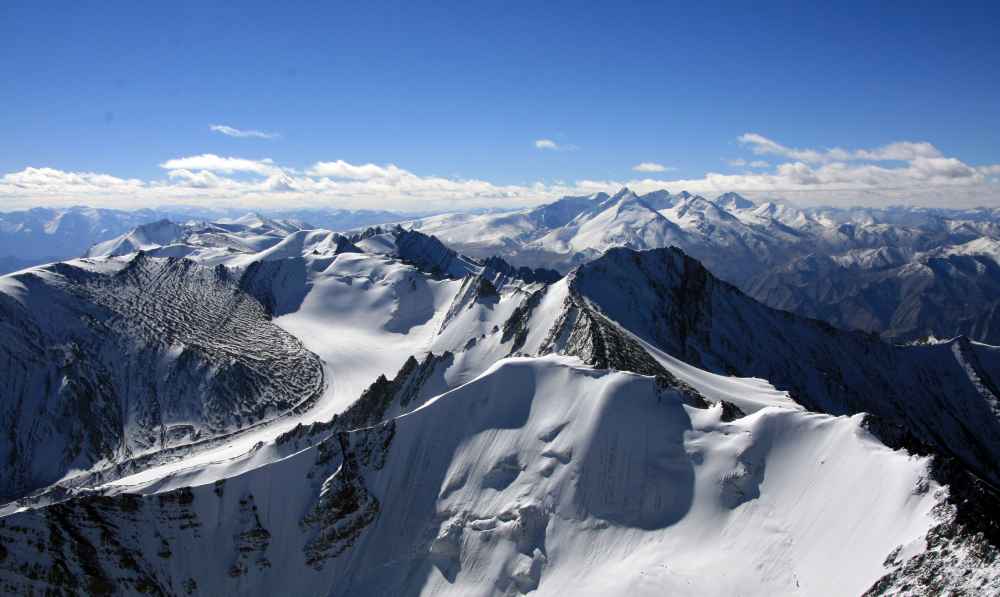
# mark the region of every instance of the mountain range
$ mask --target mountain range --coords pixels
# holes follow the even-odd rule
[[[1000,211],[995,209],[861,208],[800,208],[784,202],[754,203],[733,192],[711,199],[685,193],[658,191],[640,195],[624,189],[612,196],[603,193],[582,197],[568,197],[536,208],[453,213],[418,218],[397,212],[329,209],[273,210],[259,213],[183,208],[167,211],[141,210],[133,212],[91,208],[38,209],[0,214],[0,274],[34,265],[77,257],[142,227],[138,234],[156,234],[145,225],[164,220],[182,224],[220,225],[282,222],[299,228],[358,232],[369,226],[397,222],[437,237],[460,252],[482,260],[496,255],[521,266],[552,268],[564,273],[617,245],[640,250],[676,246],[703,262],[712,272],[767,305],[822,320],[844,328],[874,332],[895,343],[965,335],[977,341],[1000,344],[997,265],[1000,254]],[[156,238],[125,240],[157,245]],[[159,231],[172,237],[180,232]]]
[[[446,214],[413,221],[406,225],[439,238],[462,253],[481,258],[496,254],[526,265],[554,268],[564,272],[618,245],[639,250],[676,246],[703,262],[713,273],[769,306],[824,320],[838,326],[878,333],[890,341],[905,342],[962,335],[991,344],[1000,344],[998,260],[1000,256],[1000,210],[953,210],[900,207],[884,209],[798,208],[786,203],[754,203],[732,192],[711,200],[684,192],[676,194],[660,191],[639,195],[625,188],[612,196],[602,193],[584,197],[570,197],[541,207],[500,214]]]
[[[67,208],[37,208],[20,211],[0,212],[0,275],[35,265],[79,257],[88,251],[93,245],[116,238],[139,226],[162,220],[184,223],[192,221],[209,222],[230,222],[264,217],[241,210],[182,207],[170,209],[141,209],[133,211],[76,206]],[[267,219],[311,223],[305,226],[341,230],[403,220],[414,215],[380,210],[303,209],[293,210],[268,211]]]
[[[632,594],[987,594],[1000,590],[1000,467],[1000,349],[964,335],[900,345],[869,331],[850,330],[763,304],[741,289],[823,249],[830,258],[893,238],[906,259],[972,257],[992,242],[993,215],[890,210],[884,212],[804,211],[727,195],[714,200],[662,192],[640,196],[625,190],[511,213],[434,216],[397,225],[337,231],[261,216],[212,222],[155,220],[95,244],[79,257],[0,276],[0,365],[7,380],[0,403],[4,473],[0,482],[0,588],[7,593],[399,595]]]

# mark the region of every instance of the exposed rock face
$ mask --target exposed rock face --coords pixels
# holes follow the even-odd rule
[[[452,277],[461,277],[473,270],[475,263],[460,255],[446,246],[434,236],[430,236],[414,231],[397,227],[392,231],[395,237],[396,253],[399,258],[425,272],[435,276]]]
[[[170,595],[191,594],[180,587],[174,587],[158,568],[169,563],[177,549],[183,549],[184,542],[201,536],[202,522],[194,511],[192,491],[187,489],[158,496],[144,498],[132,495],[81,498],[71,503],[54,505],[17,523],[0,520],[0,542],[10,547],[7,558],[0,558],[0,586],[8,594],[75,594],[81,591],[91,595],[135,594]],[[158,546],[155,554],[144,550],[139,534],[127,530],[133,526],[159,529],[155,535]],[[35,558],[25,547],[35,548]]]
[[[458,279],[469,275],[478,274],[498,288],[510,281],[517,281],[528,284],[537,283],[551,283],[561,278],[561,274],[554,270],[542,268],[515,267],[500,257],[495,255],[479,261],[458,253],[444,244],[435,236],[426,234],[418,230],[397,225],[391,228],[372,227],[347,239],[354,243],[381,236],[391,238],[391,254],[408,264],[434,277]]]
[[[272,566],[268,556],[268,550],[271,540],[271,533],[262,525],[260,516],[252,493],[248,493],[239,500],[239,510],[238,514],[239,530],[232,535],[237,558],[227,574],[234,577],[248,574],[251,565],[262,571]]]
[[[978,595],[997,594],[1000,589],[1000,523],[994,514],[1000,509],[1000,493],[947,458],[937,458],[932,469],[934,479],[947,484],[946,497],[934,508],[934,515],[940,522],[925,535],[926,549],[920,553],[907,557],[901,555],[901,546],[888,555],[884,565],[889,571],[866,592],[865,596],[884,595],[926,595],[939,594],[943,587],[949,587],[947,593],[957,595]]]
[[[452,353],[446,352],[441,355],[428,354],[421,362],[411,356],[392,380],[380,375],[348,409],[329,420],[305,426],[300,425],[276,438],[277,445],[291,444],[297,447],[310,445],[336,432],[343,432],[378,426],[394,417],[417,408],[429,397],[425,387],[430,377],[444,371],[452,364],[454,357]]]
[[[395,423],[391,421],[382,426],[354,434],[339,433],[333,438],[337,441],[324,443],[318,453],[316,466],[320,470],[329,470],[328,465],[336,461],[335,472],[323,481],[317,500],[302,520],[301,527],[311,534],[304,547],[305,562],[309,566],[321,571],[325,561],[337,557],[352,546],[367,526],[374,522],[380,510],[380,501],[365,487],[363,468],[380,469],[385,465],[385,456],[395,432]],[[339,449],[339,457],[329,454],[330,449],[335,446]]]
[[[581,296],[571,290],[561,315],[550,330],[549,334],[542,347],[542,354],[556,352],[579,357],[594,368],[628,371],[655,377],[661,387],[675,388],[685,396],[685,403],[705,409],[709,404],[697,391],[678,380],[652,357],[645,349],[601,314],[588,306]]]
[[[319,443],[310,453],[315,459],[303,478],[295,479],[297,491],[288,496],[295,508],[305,507],[298,525],[280,530],[284,540],[301,545],[300,555],[274,552],[274,529],[269,529],[252,490],[230,489],[225,481],[197,488],[184,488],[150,496],[123,494],[114,497],[86,496],[0,521],[0,589],[9,594],[73,594],[81,590],[92,595],[144,594],[177,595],[236,593],[255,590],[261,578],[274,574],[275,557],[321,571],[325,563],[342,555],[378,517],[381,502],[365,486],[364,476],[384,467],[396,426],[390,422],[375,428],[349,434],[340,432]],[[211,553],[211,561],[193,561],[191,552]],[[209,520],[201,517],[198,512],[211,512]]]
[[[547,286],[531,293],[526,300],[514,310],[510,317],[504,322],[501,339],[502,343],[513,341],[509,354],[514,355],[518,354],[526,341],[530,330],[531,317],[548,290]]]
[[[0,496],[12,497],[58,479],[70,468],[129,458],[148,450],[199,440],[254,424],[316,397],[323,387],[323,375],[319,359],[304,349],[299,341],[270,322],[263,305],[243,291],[225,268],[206,268],[186,260],[149,258],[141,253],[118,271],[90,270],[65,263],[11,277],[11,291],[0,293],[0,326],[5,340],[0,346],[0,363],[7,381],[0,404],[0,424],[11,431],[0,439]]]
[[[528,283],[533,283],[537,282],[542,283],[549,284],[558,280],[563,276],[557,270],[542,268],[515,267],[510,264],[499,256],[491,256],[483,262],[484,267],[488,270],[509,278],[515,278]]]

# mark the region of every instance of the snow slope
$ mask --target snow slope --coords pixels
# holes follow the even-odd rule
[[[385,425],[338,435],[269,465],[235,477],[154,495],[80,498],[42,510],[20,512],[1,521],[7,556],[0,562],[3,586],[10,592],[80,585],[95,593],[107,586],[166,593],[342,595],[375,594],[700,595],[859,594],[887,572],[882,561],[900,545],[905,553],[921,550],[923,535],[937,523],[933,510],[945,493],[927,478],[927,461],[885,448],[860,427],[860,418],[832,417],[772,406],[732,422],[721,421],[722,408],[694,409],[649,377],[591,369],[568,357],[503,360],[474,380]],[[94,550],[89,563],[73,555]],[[851,545],[831,554],[829,545]]]

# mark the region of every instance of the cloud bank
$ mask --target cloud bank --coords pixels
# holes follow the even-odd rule
[[[40,165],[0,175],[0,210],[18,209],[44,205],[88,205],[125,208],[183,204],[209,204],[222,207],[275,208],[334,206],[360,209],[439,210],[484,207],[520,207],[546,202],[567,195],[583,195],[600,191],[613,192],[625,185],[641,193],[664,188],[673,192],[686,191],[711,196],[734,190],[753,198],[785,198],[803,204],[848,205],[908,204],[944,207],[1000,206],[1000,164],[972,165],[944,154],[928,142],[901,141],[866,149],[792,148],[756,133],[747,133],[738,139],[749,155],[729,162],[730,167],[745,169],[738,173],[708,172],[697,178],[673,178],[662,176],[669,168],[655,162],[641,162],[631,169],[647,176],[637,177],[626,172],[620,179],[502,184],[480,179],[421,175],[391,163],[352,163],[343,159],[317,161],[303,167],[280,164],[269,158],[250,158],[203,153],[173,158],[158,164],[164,174],[154,179],[123,178],[107,173],[66,171]],[[766,155],[770,160],[754,159]]]

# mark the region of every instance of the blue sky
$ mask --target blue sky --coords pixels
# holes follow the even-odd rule
[[[1000,203],[995,180],[1000,171],[1000,47],[998,3],[767,3],[485,3],[269,3],[15,2],[0,5],[0,92],[0,209],[67,202],[135,206],[157,203],[342,204],[354,207],[421,207],[497,205],[538,202],[560,194],[649,181],[677,183],[705,193],[733,189],[752,195],[781,195],[804,202]],[[881,154],[905,159],[867,159],[897,142],[929,143],[933,149]],[[267,133],[273,138],[233,137],[210,129],[211,124]],[[231,157],[269,166],[232,169]],[[852,154],[804,154],[835,148]],[[315,168],[340,160],[344,167]],[[209,155],[217,160],[178,160]]]

